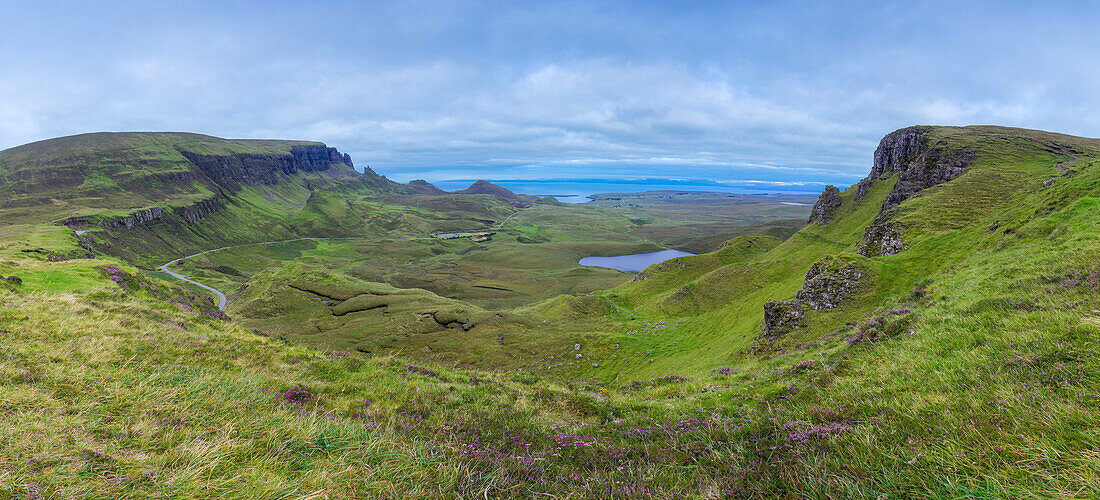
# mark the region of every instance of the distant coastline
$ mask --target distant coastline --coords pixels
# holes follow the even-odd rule
[[[826,184],[814,182],[781,184],[746,181],[741,183],[733,182],[718,182],[702,180],[654,179],[632,179],[628,180],[610,179],[486,179],[491,182],[518,193],[542,196],[552,196],[560,201],[570,203],[584,203],[590,201],[589,195],[605,193],[623,193],[666,190],[681,191],[715,192],[737,194],[815,194],[820,192]],[[442,189],[450,191],[464,189],[474,181],[465,179],[460,180],[428,181]]]

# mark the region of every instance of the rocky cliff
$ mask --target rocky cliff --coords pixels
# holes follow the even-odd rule
[[[154,207],[134,212],[124,217],[102,220],[97,224],[106,229],[116,229],[120,228],[133,229],[138,226],[147,224],[173,216],[193,224],[198,222],[224,208],[226,203],[218,197],[213,197],[187,206],[170,208]],[[87,223],[87,218],[67,219],[63,224],[71,227],[80,226]]]
[[[277,174],[293,175],[302,172],[327,172],[341,176],[350,177],[354,175],[353,164],[350,155],[340,153],[337,149],[320,145],[293,146],[288,154],[252,154],[204,155],[181,150],[180,153],[214,183],[233,191],[239,190],[242,185],[271,185],[278,182]],[[339,170],[332,167],[340,164],[346,165],[347,169]]]
[[[882,210],[892,209],[923,190],[956,179],[973,162],[975,155],[974,151],[953,149],[943,142],[931,144],[927,137],[932,128],[916,126],[902,129],[889,134],[882,139],[874,154],[874,164],[871,172],[861,185],[866,186],[865,182],[877,179],[885,179],[897,174],[899,175],[897,183],[883,204]]]
[[[835,215],[836,211],[841,205],[842,201],[839,189],[832,185],[827,185],[812,209],[811,214],[807,223],[816,223],[819,225],[826,225]]]
[[[903,226],[891,220],[890,210],[924,190],[950,181],[962,175],[975,158],[975,152],[965,149],[952,148],[943,141],[932,143],[929,138],[930,127],[914,126],[898,130],[884,137],[874,153],[874,163],[870,174],[856,185],[855,200],[862,200],[871,184],[898,175],[897,182],[886,198],[876,219],[866,230],[863,238],[858,247],[858,253],[867,256],[889,256],[904,250],[905,246],[902,236]]]

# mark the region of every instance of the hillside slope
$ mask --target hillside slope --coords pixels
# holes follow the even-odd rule
[[[151,268],[181,256],[227,245],[313,236],[348,236],[383,233],[400,225],[430,231],[433,219],[468,219],[466,226],[477,227],[482,219],[510,209],[506,203],[483,200],[458,209],[468,214],[453,216],[454,207],[444,204],[434,213],[425,213],[418,219],[393,223],[390,211],[376,204],[360,203],[366,198],[420,194],[419,187],[394,183],[370,170],[356,171],[349,156],[315,141],[231,140],[189,133],[134,132],[86,134],[43,141],[0,151],[0,217],[31,232],[34,224],[53,223],[78,231],[85,254],[109,254]]]
[[[1086,498],[1100,497],[1100,283],[1100,143],[1033,131],[980,127],[904,130],[886,137],[881,147],[903,153],[882,156],[868,180],[841,193],[826,191],[811,223],[789,241],[743,236],[713,254],[678,259],[638,274],[645,277],[604,293],[561,297],[514,312],[525,320],[502,332],[504,344],[526,335],[533,363],[527,370],[500,371],[418,361],[419,351],[377,357],[290,345],[277,333],[218,320],[206,301],[111,259],[38,260],[6,251],[0,261],[0,434],[0,494],[13,497],[308,498],[497,498]],[[329,315],[369,309],[399,291],[287,267],[266,277],[248,305],[279,308],[279,283],[309,290],[297,300],[334,300]],[[424,293],[408,297],[453,314],[455,328],[427,331],[460,344],[481,327],[463,331],[460,304]],[[949,179],[935,174],[969,151],[974,157]],[[549,332],[559,344],[572,332],[581,341],[539,349],[538,339]]]
[[[935,283],[965,271],[967,263],[998,256],[1039,239],[1073,234],[1055,214],[1077,213],[1098,194],[1100,173],[1092,166],[1100,156],[1100,141],[1035,131],[995,127],[911,127],[886,136],[875,155],[871,175],[853,187],[823,195],[814,214],[828,213],[826,220],[813,220],[787,241],[746,261],[697,270],[710,256],[684,257],[679,266],[647,270],[644,274],[666,285],[656,288],[633,282],[598,295],[623,323],[616,338],[648,355],[625,366],[626,373],[639,369],[642,376],[666,373],[675,367],[688,367],[696,373],[741,360],[752,351],[780,351],[827,334],[843,331],[875,315],[876,310],[911,307],[912,297]],[[1051,261],[1046,267],[1088,266],[1093,265],[1091,249],[1039,253]],[[658,334],[641,336],[629,334],[657,321],[669,322]],[[1096,231],[1084,220],[1070,225],[1088,228],[1087,235]],[[547,305],[547,317],[557,317],[553,307]],[[628,364],[620,358],[613,364]]]

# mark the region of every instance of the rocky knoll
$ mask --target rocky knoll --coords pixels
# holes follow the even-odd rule
[[[769,342],[802,326],[807,310],[823,310],[837,308],[857,292],[866,273],[853,258],[834,256],[824,258],[813,264],[807,273],[802,288],[794,298],[782,301],[769,301],[764,306],[763,334],[757,339]]]
[[[816,223],[819,225],[824,225],[831,221],[842,202],[839,189],[832,185],[827,185],[812,209],[808,223]]]

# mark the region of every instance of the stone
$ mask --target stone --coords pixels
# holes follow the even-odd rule
[[[863,275],[863,271],[854,262],[833,257],[829,257],[815,263],[806,274],[803,288],[797,293],[796,298],[815,310],[831,309],[836,307],[855,292]]]
[[[824,225],[831,221],[835,215],[842,202],[839,189],[832,185],[827,185],[812,209],[807,224],[816,222],[819,225]]]
[[[784,301],[768,301],[764,306],[764,324],[762,337],[769,339],[775,339],[800,327],[805,316],[805,305],[797,298]]]

